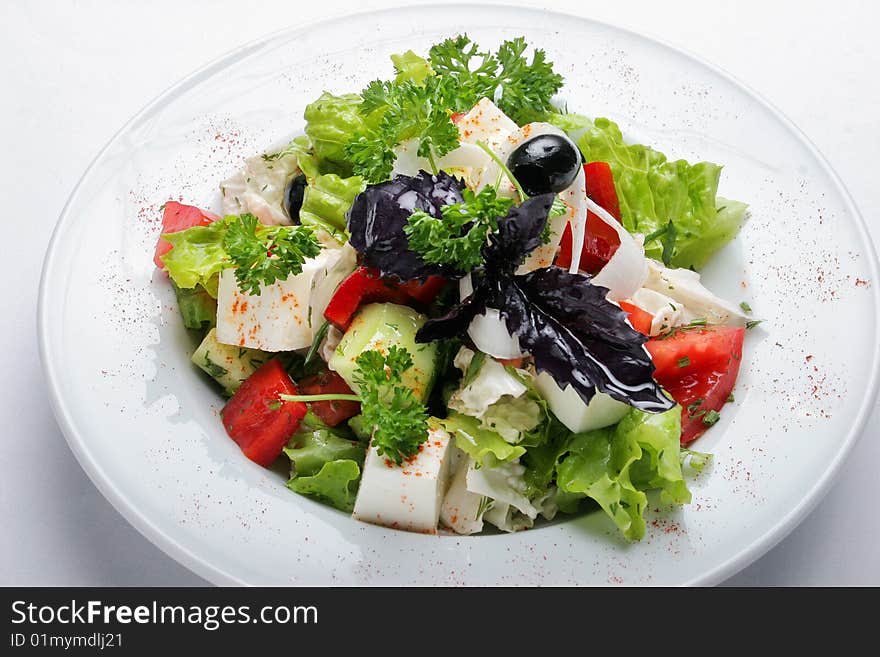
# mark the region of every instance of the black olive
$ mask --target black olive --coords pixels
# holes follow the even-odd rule
[[[284,197],[284,208],[294,225],[300,225],[299,213],[303,203],[304,193],[307,183],[306,177],[301,173],[291,178],[288,184]]]
[[[568,138],[553,134],[547,134],[534,137],[520,144],[509,156],[507,164],[511,172],[529,197],[550,192],[557,193],[569,187],[576,177],[582,165],[579,151]]]

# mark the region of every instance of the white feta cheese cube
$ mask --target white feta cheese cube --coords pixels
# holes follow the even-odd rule
[[[253,295],[240,291],[232,268],[221,271],[218,293],[217,340],[222,343],[274,352],[301,349],[311,345],[315,332],[323,322],[322,315],[330,296],[340,280],[351,271],[342,274],[335,266],[346,256],[343,249],[325,249],[316,257],[306,261],[300,274],[292,275],[285,280],[261,286],[260,295]]]
[[[562,423],[570,430],[577,433],[589,431],[615,424],[627,414],[629,406],[598,391],[587,406],[571,385],[562,390],[548,373],[542,372],[535,379],[535,387],[548,404],[551,410]]]
[[[418,454],[398,465],[386,457],[380,456],[372,445],[367,453],[360,485],[352,517],[359,520],[392,528],[425,533],[436,533],[442,500],[447,488],[451,458],[449,454],[450,436],[444,429],[438,427],[429,429],[428,439],[423,443]]]
[[[505,114],[489,98],[483,98],[470,110],[457,120],[460,142],[474,144],[480,142],[484,143],[493,151],[498,151],[507,137],[518,128],[517,124]]]

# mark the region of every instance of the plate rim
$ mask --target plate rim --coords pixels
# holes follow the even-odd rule
[[[67,443],[80,466],[105,498],[124,519],[163,553],[214,585],[248,585],[245,581],[200,557],[154,524],[114,485],[88,449],[86,439],[76,429],[71,409],[64,403],[51,355],[48,318],[49,283],[62,236],[75,221],[72,209],[80,194],[82,185],[102,158],[129,128],[157,107],[173,99],[203,77],[223,69],[245,53],[257,50],[280,36],[290,37],[343,20],[442,9],[447,5],[433,3],[354,12],[341,12],[302,24],[289,25],[270,32],[228,51],[198,68],[165,89],[146,104],[122,125],[92,159],[72,190],[53,229],[42,263],[37,306],[37,332],[40,361],[49,393],[50,406]],[[699,55],[656,36],[608,22],[555,10],[505,4],[456,3],[456,9],[496,10],[554,16],[624,33],[684,56],[734,85],[765,109],[808,149],[838,192],[858,234],[871,277],[875,338],[880,334],[880,267],[876,249],[864,219],[843,181],[829,162],[805,133],[772,103],[743,81]],[[686,586],[707,586],[716,584],[738,572],[764,555],[793,531],[827,494],[855,445],[861,437],[880,392],[880,340],[875,340],[872,358],[873,372],[864,391],[859,409],[834,457],[800,502],[780,518],[765,534],[713,568],[682,582]]]

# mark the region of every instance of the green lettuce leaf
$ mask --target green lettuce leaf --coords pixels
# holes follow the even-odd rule
[[[322,228],[342,242],[346,241],[345,233],[346,227],[346,215],[357,195],[365,189],[365,184],[359,176],[344,178],[330,172],[310,179],[304,193],[303,202],[300,212],[300,220],[303,225],[308,225]]]
[[[633,464],[630,470],[631,481],[639,490],[660,489],[663,503],[686,504],[691,502],[691,496],[682,473],[680,453],[681,419],[681,409],[677,406],[669,411],[659,414],[649,414],[638,412],[631,412],[620,421],[615,430],[616,435],[626,435],[628,439],[637,443],[642,450],[641,458]]]
[[[291,459],[291,474],[293,478],[301,476],[310,476],[316,474],[325,463],[342,459],[355,461],[359,464],[363,464],[366,450],[365,446],[357,441],[349,440],[330,429],[319,429],[314,431],[295,434],[283,451]]]
[[[358,94],[348,94],[336,96],[325,92],[322,96],[306,107],[304,114],[306,122],[305,131],[312,143],[314,151],[323,172],[335,167],[339,169],[336,173],[350,175],[351,169],[344,148],[356,132],[364,132],[365,124],[359,110],[362,100]]]
[[[526,452],[524,447],[508,443],[498,433],[481,428],[479,420],[453,411],[447,419],[439,421],[449,433],[455,435],[456,446],[480,463],[486,455],[491,453],[498,461],[509,461],[521,456]]]
[[[216,221],[206,226],[198,226],[174,233],[166,233],[161,236],[173,246],[172,250],[160,257],[166,270],[176,286],[183,289],[191,289],[200,284],[216,298],[217,280],[216,275],[230,264],[223,242],[227,227],[226,219]]]
[[[690,164],[684,160],[668,161],[665,155],[647,146],[625,143],[618,125],[605,118],[590,119],[578,114],[548,115],[548,120],[567,132],[577,142],[587,162],[600,161],[610,163],[620,204],[621,220],[629,232],[649,235],[664,228],[672,221],[675,228],[675,239],[671,256],[664,261],[668,266],[700,269],[715,252],[735,237],[744,220],[746,207],[744,203],[715,198],[722,167],[708,162]],[[646,255],[657,260],[663,259],[663,238],[657,238],[645,245]]]
[[[640,540],[645,534],[644,512],[647,506],[646,490],[659,489],[664,502],[683,504],[689,502],[691,498],[682,474],[680,462],[680,407],[676,407],[662,414],[646,414],[633,408],[617,426],[570,436],[556,470],[556,484],[561,494],[557,502],[563,512],[576,510],[579,497],[590,498],[596,501],[629,540]]]
[[[288,488],[300,494],[315,497],[349,513],[353,508],[365,455],[365,446],[355,441],[349,440],[328,429],[320,429],[311,432],[296,434],[283,450],[291,461],[291,477],[287,484]]]
[[[548,433],[545,440],[536,446],[528,447],[520,462],[525,466],[524,480],[527,486],[527,494],[530,499],[537,497],[545,493],[554,481],[556,470],[560,457],[568,451],[569,437],[573,434],[551,414],[552,419],[555,423],[553,433]]]
[[[356,461],[346,459],[326,462],[315,475],[295,477],[288,481],[287,486],[295,492],[322,500],[339,509],[350,513],[354,507],[360,475],[360,467]]]
[[[416,54],[411,49],[404,53],[391,55],[391,59],[397,74],[395,78],[394,82],[398,84],[405,81],[411,81],[421,85],[429,75],[433,75],[434,73],[428,61]]]
[[[643,537],[645,529],[643,514],[648,502],[645,493],[635,488],[629,477],[629,467],[641,457],[641,450],[636,442],[625,436],[616,436],[612,429],[602,429],[591,432],[573,435],[569,443],[569,453],[560,462],[557,469],[557,486],[561,492],[577,494],[594,499],[629,540],[636,540]]]

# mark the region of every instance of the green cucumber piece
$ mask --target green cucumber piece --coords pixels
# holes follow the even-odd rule
[[[421,402],[426,400],[434,381],[437,357],[437,348],[435,344],[422,344],[414,342],[416,333],[426,321],[426,317],[409,307],[390,303],[365,305],[355,316],[330,360],[329,366],[339,374],[353,390],[358,391],[354,373],[357,368],[356,359],[361,353],[375,349],[385,354],[392,345],[404,348],[412,355],[413,365],[403,376],[403,384],[410,388]]]
[[[206,329],[214,327],[216,323],[217,303],[201,285],[197,285],[193,288],[189,289],[179,287],[172,281],[178,304],[179,311],[183,319],[184,326],[189,329]]]
[[[191,361],[203,370],[220,384],[227,395],[232,396],[237,390],[243,381],[256,371],[269,357],[264,351],[224,344],[217,341],[215,327],[207,333],[200,345],[193,354]]]

